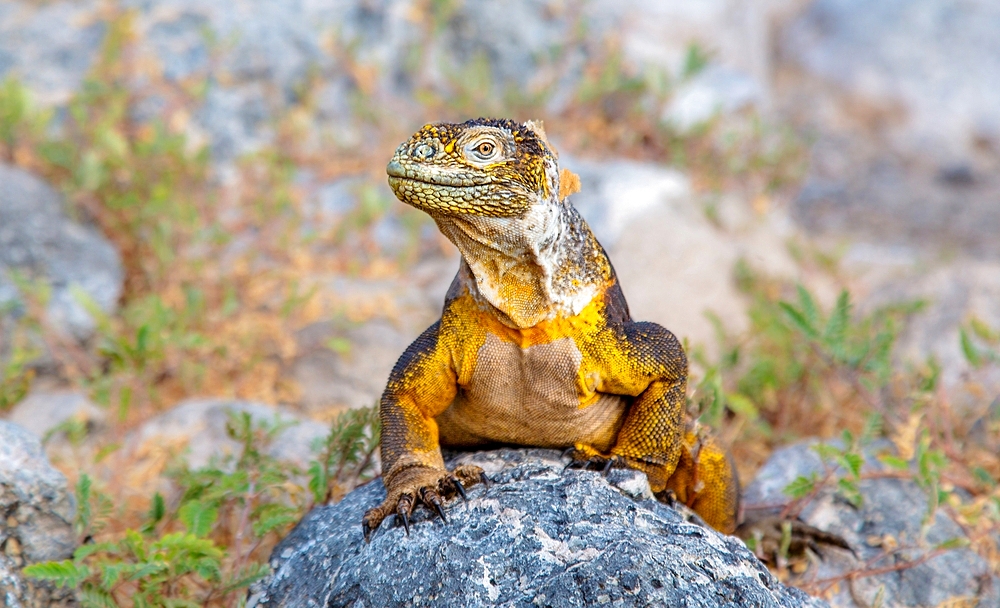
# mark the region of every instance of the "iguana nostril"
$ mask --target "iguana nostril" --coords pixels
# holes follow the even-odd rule
[[[387,174],[391,177],[405,177],[405,170],[400,162],[394,159],[386,166]]]
[[[420,144],[414,151],[414,156],[421,159],[429,159],[433,157],[436,153],[435,147],[429,144]]]

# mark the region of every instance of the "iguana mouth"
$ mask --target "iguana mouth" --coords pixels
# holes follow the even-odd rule
[[[461,172],[451,171],[429,171],[407,166],[395,159],[387,165],[386,170],[391,185],[394,180],[403,180],[431,185],[436,187],[465,188],[470,188],[487,185],[495,182],[494,177],[488,174],[468,171]]]
[[[463,191],[470,191],[475,190],[484,186],[483,184],[457,184],[412,177],[400,176],[390,176],[388,180],[390,186],[394,188],[398,185],[407,184],[419,184],[444,190]]]

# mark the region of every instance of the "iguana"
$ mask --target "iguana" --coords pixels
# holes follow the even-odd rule
[[[697,431],[685,417],[687,359],[676,336],[655,323],[633,321],[609,258],[567,196],[579,185],[572,173],[559,171],[557,156],[538,123],[479,118],[460,124],[427,124],[399,147],[387,167],[389,185],[401,201],[427,212],[461,253],[461,263],[445,299],[442,316],[406,349],[392,371],[381,400],[382,462],[386,500],[363,515],[363,530],[366,541],[388,515],[395,514],[409,532],[411,510],[421,503],[446,517],[441,504],[486,477],[478,466],[446,469],[439,447],[479,448],[497,444],[568,449],[575,463],[592,468],[629,467],[646,472],[653,492],[680,500],[721,532],[731,532],[737,524],[739,484],[729,456],[710,435]]]

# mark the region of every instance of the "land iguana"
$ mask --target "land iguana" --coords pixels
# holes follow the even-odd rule
[[[442,316],[406,349],[392,371],[381,401],[381,453],[386,500],[362,516],[365,540],[392,513],[409,530],[411,512],[420,502],[445,517],[442,502],[465,492],[465,486],[487,480],[481,468],[467,465],[447,471],[440,449],[510,445],[568,449],[575,464],[589,468],[631,467],[646,473],[653,492],[685,503],[715,529],[731,533],[737,523],[739,484],[730,457],[709,434],[697,430],[685,416],[687,358],[675,335],[655,323],[633,321],[609,258],[566,195],[574,190],[573,175],[559,170],[557,156],[539,124],[499,119],[478,119],[459,124],[427,124],[399,147],[387,167],[389,184],[400,201],[427,212],[462,254],[459,270],[446,296]]]

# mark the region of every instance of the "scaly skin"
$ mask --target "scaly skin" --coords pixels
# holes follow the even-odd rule
[[[464,466],[450,472],[444,467],[440,446],[474,448],[500,444],[572,449],[575,462],[588,467],[627,466],[646,472],[654,492],[682,501],[718,530],[731,533],[737,522],[739,486],[729,456],[710,436],[699,432],[683,417],[688,363],[679,341],[656,323],[633,322],[610,261],[583,219],[561,193],[557,158],[539,125],[503,120],[480,119],[460,124],[427,125],[399,147],[387,168],[389,183],[400,200],[427,212],[462,253],[460,268],[446,298],[442,317],[407,348],[394,368],[381,401],[383,478],[388,498],[362,518],[366,540],[388,515],[395,514],[408,529],[411,510],[420,502],[444,515],[442,503],[485,477],[477,466]]]

